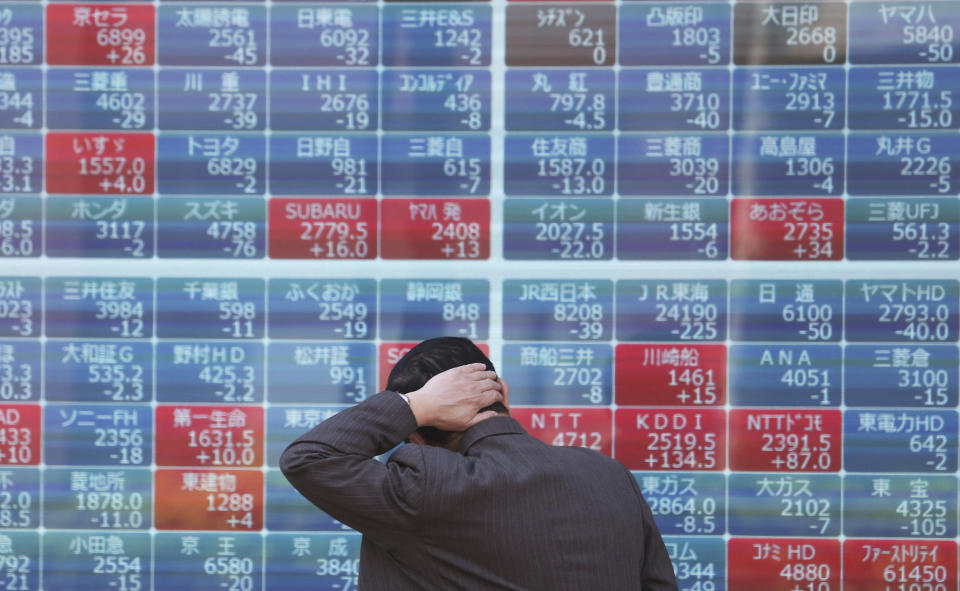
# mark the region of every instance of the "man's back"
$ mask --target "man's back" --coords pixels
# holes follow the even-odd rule
[[[530,436],[510,417],[496,417],[481,422],[466,432],[457,452],[433,446],[405,445],[395,451],[382,474],[370,480],[377,471],[342,470],[343,466],[322,469],[324,481],[300,478],[307,457],[316,474],[317,448],[292,445],[284,455],[283,470],[298,489],[333,516],[364,533],[360,582],[363,591],[404,591],[408,589],[575,591],[634,589],[676,589],[671,566],[649,510],[629,472],[618,463],[588,449],[551,447]],[[349,463],[350,448],[397,419],[387,417],[402,410],[400,399],[388,391],[334,418],[333,431],[315,434],[322,424],[299,440],[303,443],[325,442],[324,457],[340,456]],[[320,485],[329,491],[310,494]]]

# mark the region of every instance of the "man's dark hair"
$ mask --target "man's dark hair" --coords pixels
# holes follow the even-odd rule
[[[413,392],[423,387],[430,378],[449,369],[463,365],[474,363],[483,363],[488,370],[495,371],[494,365],[478,346],[468,339],[460,337],[440,337],[426,340],[415,346],[400,359],[390,373],[386,385],[387,390],[403,393]],[[421,427],[417,429],[429,445],[443,445],[449,441],[454,433],[431,427]],[[500,402],[496,402],[480,411],[494,410],[499,413],[509,414],[507,408]]]

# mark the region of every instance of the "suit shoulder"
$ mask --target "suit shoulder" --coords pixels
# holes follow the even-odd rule
[[[566,446],[555,446],[556,453],[563,456],[571,462],[577,462],[587,465],[591,465],[601,468],[623,472],[629,474],[629,470],[620,462],[598,451],[584,447]]]

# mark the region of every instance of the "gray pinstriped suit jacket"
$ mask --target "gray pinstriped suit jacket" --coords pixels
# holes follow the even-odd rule
[[[485,420],[465,433],[458,453],[432,446],[406,445],[397,449],[386,464],[373,459],[403,441],[417,426],[409,406],[393,392],[383,392],[328,419],[292,443],[283,453],[279,464],[289,481],[310,501],[345,524],[363,533],[360,569],[360,591],[494,591],[615,591],[626,590],[665,591],[678,589],[667,551],[633,477],[621,464],[589,449],[549,446],[532,437],[512,418],[501,416]]]

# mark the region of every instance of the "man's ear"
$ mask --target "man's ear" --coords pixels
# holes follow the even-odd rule
[[[420,433],[414,430],[407,438],[407,442],[420,445],[426,445],[426,441]]]
[[[508,397],[509,389],[507,382],[502,378],[498,378],[500,383],[502,387],[501,392],[503,399],[502,403],[509,409]]]

